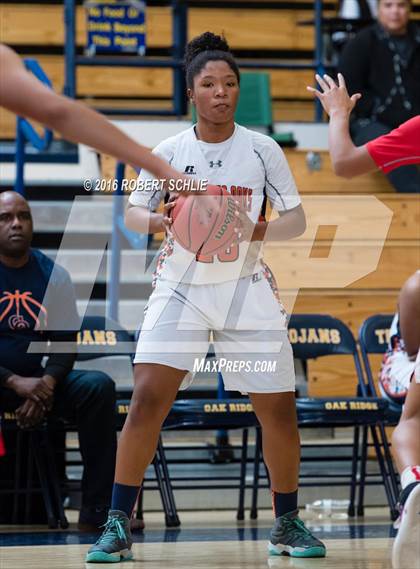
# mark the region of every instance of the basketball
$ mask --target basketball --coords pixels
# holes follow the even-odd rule
[[[220,186],[208,185],[206,194],[202,196],[192,195],[187,197],[181,196],[177,198],[177,202],[171,212],[173,222],[171,230],[177,242],[190,252],[196,253],[200,252],[204,255],[211,255],[229,247],[235,239],[236,215],[235,217],[236,206],[233,197]]]

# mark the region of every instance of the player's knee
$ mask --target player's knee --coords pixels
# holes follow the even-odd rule
[[[162,399],[162,394],[157,392],[155,389],[148,386],[140,385],[136,385],[133,394],[130,405],[130,412],[131,418],[139,420],[141,419],[146,420],[150,423],[159,423],[163,421],[165,417],[164,401]]]
[[[395,448],[401,447],[401,445],[405,445],[407,441],[407,428],[410,428],[410,423],[413,421],[410,418],[402,416],[398,424],[394,430],[391,439],[392,447]]]
[[[403,445],[407,442],[408,438],[408,433],[414,432],[418,433],[420,430],[420,413],[409,414],[403,413],[397,426],[393,431],[391,440],[394,447]]]
[[[399,437],[398,428],[399,425],[397,425],[394,429],[391,435],[391,442],[392,446],[395,446],[397,443]]]

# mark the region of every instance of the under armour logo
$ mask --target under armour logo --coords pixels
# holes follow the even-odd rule
[[[195,170],[193,165],[187,165],[185,168],[184,173],[189,174],[196,174]]]
[[[222,167],[222,161],[220,160],[216,161],[210,161],[209,164],[211,168],[218,167]]]

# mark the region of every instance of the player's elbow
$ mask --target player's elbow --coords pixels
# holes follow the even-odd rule
[[[126,211],[125,209],[124,221],[126,228],[134,232],[138,233],[145,234],[149,233],[148,221],[142,213],[141,208],[133,206],[128,204]]]
[[[299,236],[305,233],[307,227],[306,218],[304,214],[299,221],[297,229],[297,236]]]
[[[298,206],[296,209],[291,212],[292,218],[291,217],[292,222],[291,227],[291,238],[300,237],[306,230],[307,225],[306,222],[306,217],[302,206]]]
[[[129,207],[125,210],[124,219],[124,223],[127,229],[133,231],[137,229],[137,226],[135,229],[134,225],[135,225],[133,218],[133,213],[132,209]]]
[[[334,173],[338,176],[343,178],[350,179],[354,177],[356,175],[352,166],[350,162],[345,159],[341,160],[338,160],[334,162],[333,163],[333,167]]]
[[[42,111],[43,115],[41,122],[46,125],[49,129],[60,131],[68,119],[71,119],[71,112],[70,114],[67,102],[64,97],[57,96],[48,100],[48,105],[46,105]]]
[[[304,214],[302,210],[302,213],[298,218],[295,225],[296,237],[298,237],[305,233],[307,226],[305,214]]]

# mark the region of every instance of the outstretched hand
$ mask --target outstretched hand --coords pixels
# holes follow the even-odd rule
[[[308,86],[307,90],[313,93],[320,101],[326,113],[330,116],[336,113],[340,113],[348,116],[351,112],[362,95],[358,93],[349,96],[343,75],[339,72],[338,77],[338,86],[336,83],[329,75],[324,74],[322,78],[319,74],[315,75],[317,81],[321,90]]]

